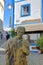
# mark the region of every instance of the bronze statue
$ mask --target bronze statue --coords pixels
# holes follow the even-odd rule
[[[26,56],[29,55],[29,42],[28,41],[23,39],[22,37],[23,33],[24,35],[25,29],[24,27],[18,27],[17,30],[17,36],[14,37],[14,38],[7,41],[8,45],[8,47],[6,49],[6,65],[27,65]]]

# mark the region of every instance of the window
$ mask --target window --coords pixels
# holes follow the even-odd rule
[[[40,38],[40,33],[31,33],[33,34],[29,34],[30,38],[30,43],[36,43],[37,39]]]
[[[30,4],[24,4],[26,5],[21,5],[21,16],[30,16]]]

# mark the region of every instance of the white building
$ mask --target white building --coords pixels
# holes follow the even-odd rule
[[[38,31],[43,30],[43,0],[15,0],[15,13],[14,11],[15,15],[14,18],[15,16],[14,21],[14,27],[20,25],[21,27],[21,25],[26,27],[26,31],[35,31],[40,30]]]
[[[30,40],[35,40],[36,42],[37,38],[39,38],[40,37],[40,33],[42,33],[43,32],[43,0],[14,0],[14,2],[11,4],[11,3],[7,2],[7,5],[5,6],[10,5],[9,9],[11,10],[11,9],[14,9],[13,12],[14,13],[14,17],[12,17],[14,20],[12,20],[12,23],[15,25],[12,25],[12,28],[14,26],[14,28],[16,29],[15,27],[17,27],[17,26],[24,26],[26,28],[26,31],[28,33],[30,32],[30,33],[33,33],[33,34],[30,34]],[[8,31],[8,30],[10,30],[11,28],[7,28],[6,30]],[[14,4],[14,8],[13,8],[12,4]],[[6,0],[7,1],[7,0]],[[13,0],[12,1],[13,1]],[[12,14],[13,15],[13,14]],[[34,33],[33,32],[34,32]]]
[[[30,23],[31,22],[32,23],[37,22],[41,22],[41,0],[25,0],[18,2],[17,1],[19,0],[16,0],[15,7],[15,13],[14,11],[15,15],[15,19],[14,24],[24,24],[25,26],[25,23]]]
[[[4,0],[0,0],[0,19],[3,21],[4,9]]]
[[[0,34],[1,35],[1,33],[5,32],[3,30],[3,25],[4,13],[4,0],[0,0]],[[0,36],[0,37],[1,37],[1,36]]]
[[[4,17],[4,1],[2,0],[0,0],[0,31],[3,26],[2,25],[2,24]]]
[[[24,26],[26,29],[27,34],[28,33],[33,33],[28,35],[30,35],[30,40],[35,43],[38,37],[39,39],[40,35],[40,32],[42,35],[43,31],[43,0],[15,0],[15,10],[14,8],[15,12],[14,10],[15,15],[14,18],[15,16],[14,21],[14,27],[20,26]]]

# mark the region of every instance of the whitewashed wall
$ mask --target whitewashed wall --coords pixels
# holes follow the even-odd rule
[[[1,6],[0,9],[0,18],[3,22],[3,19],[4,11],[1,10]]]
[[[41,20],[41,0],[26,0],[21,2],[15,3],[15,24],[19,24],[23,21],[25,20],[36,19],[40,18]],[[29,16],[24,17],[20,17],[20,9],[21,5],[23,5],[24,4],[30,4],[31,5],[30,9],[31,8],[30,12],[31,10],[31,15]]]
[[[4,13],[4,1],[2,0],[0,0],[0,30],[2,33],[3,29],[3,25]]]
[[[4,0],[0,0],[0,1],[2,4],[4,8]]]
[[[0,4],[1,2],[0,7],[0,18],[3,22],[4,12],[4,8],[3,10],[4,6],[4,1],[2,0],[0,0]],[[3,9],[2,7],[3,5]]]

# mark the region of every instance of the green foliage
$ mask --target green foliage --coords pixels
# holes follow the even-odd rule
[[[43,37],[39,37],[41,38],[37,39],[37,47],[42,50],[43,50]]]
[[[10,32],[10,36],[13,38],[16,34],[14,29],[11,29]]]

